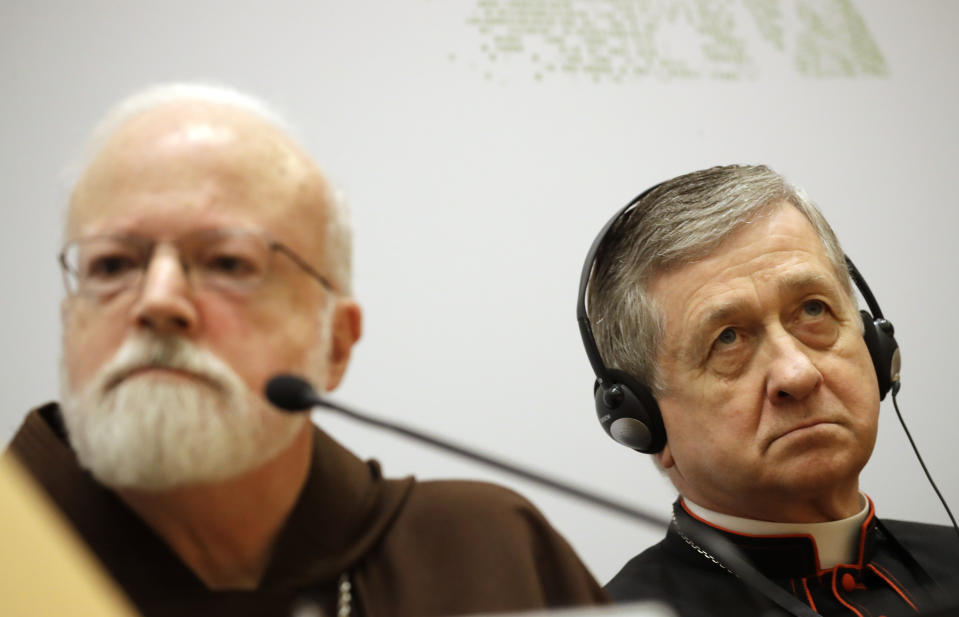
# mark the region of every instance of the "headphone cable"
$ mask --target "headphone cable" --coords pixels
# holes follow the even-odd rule
[[[933,479],[915,443],[899,409],[897,399],[896,391],[899,389],[894,387],[892,391],[892,398],[896,414],[903,429],[914,452],[928,480],[946,511],[958,536],[959,534],[959,527],[947,503]]]

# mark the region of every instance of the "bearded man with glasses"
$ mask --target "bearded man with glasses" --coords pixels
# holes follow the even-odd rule
[[[486,484],[383,479],[378,464],[357,459],[301,415],[280,414],[261,396],[266,382],[277,373],[298,373],[325,391],[338,386],[361,330],[361,310],[350,294],[350,236],[344,210],[317,166],[262,103],[229,89],[192,85],[152,87],[117,105],[93,134],[86,164],[71,196],[61,261],[65,285],[61,402],[32,411],[10,447],[144,615],[290,615],[305,607],[342,615],[446,615],[597,603],[605,596],[567,544],[529,503],[507,490]]]

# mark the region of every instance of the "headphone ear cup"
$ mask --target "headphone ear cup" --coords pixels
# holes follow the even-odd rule
[[[882,318],[874,319],[868,311],[860,310],[863,323],[863,336],[874,366],[878,380],[880,400],[883,400],[891,388],[898,392],[901,361],[899,347],[894,337],[894,328],[891,322]]]
[[[666,444],[666,432],[658,405],[650,390],[646,386],[622,371],[609,369],[606,381],[602,383],[597,380],[594,386],[594,395],[598,419],[606,432],[617,442],[640,452],[651,454],[661,451]]]

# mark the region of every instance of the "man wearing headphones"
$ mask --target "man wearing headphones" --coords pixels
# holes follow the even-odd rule
[[[589,356],[597,375],[596,402],[601,422],[615,440],[652,456],[680,493],[666,538],[628,562],[606,587],[615,600],[664,599],[684,617],[759,614],[771,603],[788,613],[854,616],[912,614],[955,603],[959,580],[959,539],[951,528],[878,519],[873,502],[860,491],[858,478],[875,445],[880,399],[898,388],[898,351],[893,334],[820,211],[783,178],[764,166],[727,166],[693,172],[652,187],[617,214],[598,237],[584,267],[580,299],[580,323]],[[711,530],[737,547],[767,586],[761,588],[692,537]],[[858,311],[849,271],[862,289],[874,315]]]

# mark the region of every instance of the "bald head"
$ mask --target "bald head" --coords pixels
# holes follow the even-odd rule
[[[94,132],[86,150],[84,165],[73,188],[66,226],[67,238],[93,234],[103,222],[132,213],[164,216],[164,200],[181,188],[206,185],[201,197],[195,190],[188,207],[209,211],[221,210],[270,223],[297,236],[300,248],[316,257],[310,261],[323,270],[337,289],[348,293],[350,274],[350,242],[347,213],[318,167],[289,134],[284,121],[263,103],[235,91],[207,86],[173,85],[156,87],[134,95],[112,108]],[[129,209],[130,189],[135,187],[141,199],[149,192],[154,198],[147,208]],[[249,207],[247,213],[235,212],[240,193]]]

